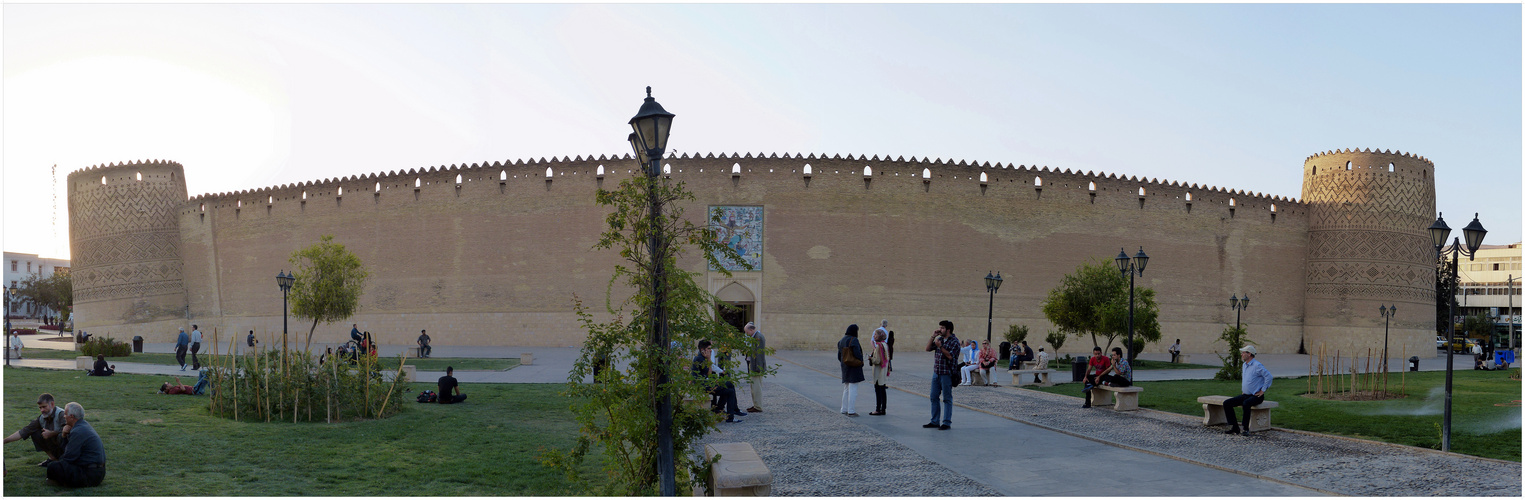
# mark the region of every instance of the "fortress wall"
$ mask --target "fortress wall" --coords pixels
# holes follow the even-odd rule
[[[1391,357],[1400,357],[1404,352],[1428,355],[1434,350],[1435,258],[1427,231],[1435,215],[1434,164],[1423,157],[1404,153],[1344,150],[1316,154],[1305,160],[1303,196],[1309,207],[1308,288],[1306,328],[1310,353],[1322,344],[1347,356],[1353,351],[1363,356],[1368,348],[1380,353],[1385,325],[1378,308],[1397,305],[1399,312],[1390,325]]]
[[[155,160],[97,166],[71,173],[67,178],[75,319],[76,329],[127,339],[141,330],[135,327],[119,328],[115,325],[172,324],[175,319],[184,317],[184,289],[178,241],[179,233],[175,212],[186,197],[183,167],[179,163]]]
[[[1031,326],[1030,343],[1050,330],[1039,307],[1048,290],[1086,259],[1110,260],[1121,246],[1131,255],[1141,244],[1153,259],[1138,285],[1157,289],[1165,341],[1182,338],[1188,352],[1210,352],[1220,331],[1235,319],[1226,304],[1228,295],[1250,293],[1256,301],[1243,317],[1253,336],[1267,352],[1294,352],[1302,334],[1308,225],[1307,206],[1296,200],[1195,185],[1033,167],[914,159],[785,157],[764,159],[747,154],[672,158],[673,180],[686,182],[697,199],[684,205],[690,219],[703,218],[708,205],[764,205],[765,239],[758,320],[775,348],[829,348],[849,322],[867,327],[886,317],[911,351],[941,318],[955,321],[962,336],[982,338],[989,298],[981,281],[987,271],[1001,271],[1006,281],[995,298],[996,336],[1011,322]],[[619,262],[613,251],[591,251],[608,210],[592,205],[597,186],[612,188],[639,166],[627,158],[581,157],[390,172],[196,197],[180,205],[178,221],[190,317],[207,331],[279,333],[281,298],[273,279],[292,252],[330,233],[362,258],[373,274],[354,322],[386,343],[408,343],[425,327],[439,344],[576,346],[583,338],[569,304],[574,293],[601,312],[610,270]],[[342,342],[349,325],[319,325],[316,342]],[[156,326],[148,341],[170,341],[175,329]],[[679,265],[703,272],[702,257],[690,254]],[[1071,339],[1064,352],[1079,352],[1090,340]],[[310,324],[292,324],[290,330],[304,336]],[[813,167],[808,184],[801,171],[807,162]],[[866,164],[875,170],[866,184],[862,170]]]

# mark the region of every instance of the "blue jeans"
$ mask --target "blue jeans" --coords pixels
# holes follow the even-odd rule
[[[931,409],[931,423],[935,424],[939,423],[940,410],[941,408],[941,425],[951,425],[952,405],[952,380],[950,374],[934,374],[931,383],[930,397]],[[941,396],[942,404],[940,409],[938,403],[939,395]]]

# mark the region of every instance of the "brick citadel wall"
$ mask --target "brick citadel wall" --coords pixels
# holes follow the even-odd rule
[[[988,271],[1001,271],[1006,281],[995,297],[995,336],[1012,323],[1031,327],[1030,343],[1053,327],[1042,316],[1040,303],[1064,275],[1091,258],[1109,261],[1122,246],[1131,254],[1141,246],[1153,257],[1139,285],[1157,289],[1164,343],[1145,348],[1156,353],[1178,337],[1189,353],[1223,350],[1216,336],[1235,319],[1226,298],[1249,293],[1255,300],[1243,319],[1265,352],[1295,352],[1306,330],[1311,207],[1298,200],[1182,183],[1014,165],[897,158],[724,155],[670,157],[670,179],[684,182],[697,200],[683,205],[690,219],[702,218],[708,205],[760,205],[764,212],[763,269],[729,278],[705,270],[702,258],[688,255],[679,265],[705,275],[712,292],[738,283],[756,302],[755,318],[775,348],[830,348],[849,322],[866,327],[886,318],[913,352],[941,318],[956,322],[960,336],[983,338],[988,300],[982,279]],[[544,159],[382,173],[190,198],[176,211],[187,320],[225,338],[255,330],[265,339],[281,331],[281,295],[273,280],[292,252],[329,233],[360,256],[373,273],[354,322],[388,344],[407,344],[425,327],[440,345],[576,346],[583,339],[570,306],[574,295],[601,312],[617,254],[591,250],[607,212],[592,201],[597,188],[612,188],[640,168],[627,157]],[[176,329],[155,322],[105,321],[89,327],[169,342]],[[350,324],[319,325],[314,341],[342,342]],[[82,316],[113,317],[115,304],[80,302]],[[1089,346],[1089,339],[1071,339],[1063,351],[1078,352]],[[1393,331],[1417,346],[1431,334]],[[1330,325],[1320,334],[1338,338],[1340,325]],[[303,337],[311,324],[291,324]]]

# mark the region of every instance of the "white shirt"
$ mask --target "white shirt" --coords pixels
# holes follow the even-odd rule
[[[975,353],[972,344],[967,346],[962,347],[960,353],[960,361],[965,363],[976,364]]]
[[[1180,351],[1180,347],[1179,343],[1175,343],[1177,344],[1172,344],[1169,348],[1169,352],[1178,352]]]
[[[202,334],[199,330],[194,330],[191,334],[191,343],[200,343],[202,340]]]
[[[12,335],[10,344],[12,348],[18,349],[18,350],[24,347],[20,338],[19,335]]]

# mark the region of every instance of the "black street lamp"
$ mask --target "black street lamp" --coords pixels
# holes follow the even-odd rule
[[[1002,279],[999,273],[992,275],[987,272],[987,276],[984,278],[990,297],[990,304],[989,315],[987,319],[987,346],[992,341],[993,319],[993,296],[1002,284]]]
[[[634,132],[627,137],[638,159],[646,169],[650,204],[650,233],[649,254],[652,259],[650,281],[653,297],[651,308],[651,348],[660,354],[661,361],[652,365],[655,376],[653,394],[668,384],[666,361],[670,355],[668,327],[665,311],[666,290],[664,284],[664,244],[660,221],[662,208],[657,186],[661,172],[660,162],[664,154],[674,114],[669,113],[651,97],[651,87],[647,86],[647,96],[637,114],[628,121]],[[661,392],[657,404],[658,471],[660,478],[660,495],[665,496],[676,496],[676,484],[672,428],[672,398],[665,392]]]
[[[1384,374],[1387,372],[1388,364],[1388,345],[1390,321],[1396,314],[1396,306],[1395,304],[1390,307],[1383,305],[1379,307],[1379,311],[1385,321],[1384,328],[1384,347],[1382,351],[1382,370]]]
[[[1449,283],[1456,283],[1458,279],[1458,265],[1460,257],[1464,255],[1472,261],[1487,232],[1483,227],[1475,214],[1473,221],[1463,229],[1466,246],[1463,250],[1460,239],[1453,239],[1449,249],[1442,249],[1451,230],[1441,216],[1428,228],[1437,259],[1449,267]],[[1450,442],[1452,413],[1453,375],[1453,355],[1451,348],[1455,340],[1455,315],[1456,301],[1454,293],[1447,293],[1449,306],[1447,321],[1446,364],[1445,402],[1442,431],[1442,451],[1450,451]]]
[[[1120,272],[1128,276],[1129,282],[1129,301],[1127,351],[1127,360],[1131,363],[1135,357],[1133,340],[1134,324],[1134,276],[1141,276],[1149,259],[1140,246],[1138,253],[1130,259],[1124,250],[1120,249],[1120,253],[1115,259],[1117,265]],[[1132,372],[1129,376],[1132,381]]]
[[[13,284],[5,289],[6,290],[4,298],[5,304],[4,312],[5,314],[4,326],[5,330],[5,365],[9,366],[12,336],[12,331],[10,318],[11,314],[11,303],[18,290]]]
[[[276,277],[277,282],[279,287],[283,293],[283,354],[286,348],[288,320],[287,317],[287,308],[289,292],[294,282],[294,276],[286,273],[282,270]]]
[[[1236,321],[1235,325],[1237,330],[1241,328],[1241,323],[1240,319],[1243,310],[1247,308],[1250,300],[1247,294],[1242,299],[1235,295],[1231,296],[1231,308],[1236,311]]]

